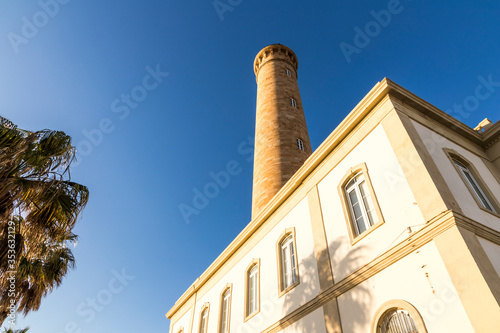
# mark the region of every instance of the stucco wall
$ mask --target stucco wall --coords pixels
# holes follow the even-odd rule
[[[171,333],[177,333],[179,332],[182,327],[184,331],[184,333],[188,332],[188,330],[190,323],[191,314],[192,312],[190,308],[186,313],[184,313],[178,321],[174,324],[172,328]]]
[[[319,308],[308,315],[289,326],[285,328],[282,332],[285,333],[326,333],[326,328],[324,322],[323,313],[323,309]]]
[[[256,332],[266,328],[314,297],[319,294],[319,283],[316,264],[313,252],[314,248],[310,218],[307,198],[304,198],[272,229],[237,264],[203,295],[197,297],[194,320],[193,332],[198,332],[201,309],[204,303],[210,303],[208,326],[208,332],[217,332],[219,318],[221,293],[225,288],[227,284],[232,284],[231,315],[230,324],[231,332]],[[295,227],[297,249],[296,252],[299,265],[300,284],[281,297],[278,297],[278,280],[276,242],[285,229]],[[244,315],[245,271],[254,258],[260,258],[260,313],[244,323]],[[173,333],[177,332],[179,325],[188,326],[182,323],[187,316],[183,316],[179,323],[175,323]]]
[[[343,333],[366,332],[371,332],[371,324],[378,309],[386,302],[392,300],[403,300],[408,302],[416,308],[422,317],[428,332],[474,332],[468,320],[467,316],[435,245],[431,242],[425,245],[342,295],[338,299],[339,309],[342,320]]]
[[[428,150],[460,207],[465,215],[500,232],[500,222],[498,217],[485,211],[479,207],[460,175],[455,168],[446,154],[443,148],[453,149],[474,165],[485,184],[496,198],[500,198],[500,185],[491,172],[480,157],[469,150],[455,143],[417,122],[412,121],[419,135],[425,143]]]
[[[499,276],[500,276],[500,245],[495,244],[492,242],[480,237],[478,237],[480,243],[483,248],[496,271]]]
[[[339,281],[385,251],[400,240],[408,226],[421,227],[424,221],[407,182],[400,167],[382,126],[379,125],[336,166],[318,185],[330,255],[332,264],[335,282]],[[366,163],[369,175],[384,218],[385,223],[358,242],[352,247],[348,232],[346,218],[344,214],[338,190],[338,186],[348,170],[361,163]]]

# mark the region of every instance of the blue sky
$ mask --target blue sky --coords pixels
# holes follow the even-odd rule
[[[496,122],[500,117],[500,4],[496,1],[455,1],[446,3],[414,0],[388,1],[303,1],[221,0],[215,3],[210,0],[167,1],[91,0],[53,0],[29,1],[3,0],[0,4],[0,114],[28,130],[48,128],[62,130],[71,135],[79,151],[79,163],[71,172],[74,180],[88,186],[92,196],[75,230],[80,237],[75,253],[78,268],[67,275],[62,286],[44,299],[40,310],[18,320],[19,327],[31,326],[34,333],[168,331],[169,322],[164,316],[177,299],[250,221],[252,176],[251,146],[253,142],[256,90],[253,61],[260,48],[276,42],[292,47],[299,59],[299,86],[314,150],[377,82],[387,77],[474,128],[485,116]],[[186,219],[178,207],[194,207],[193,198],[228,164],[233,172],[228,183],[221,186]],[[476,98],[476,87],[483,85],[481,98]]]

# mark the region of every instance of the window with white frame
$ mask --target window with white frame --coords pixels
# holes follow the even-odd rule
[[[461,162],[456,159],[451,159],[460,173],[466,184],[469,188],[472,193],[482,207],[488,210],[497,213],[493,205],[490,201],[482,188],[480,184],[476,179],[471,171],[465,164]]]
[[[345,187],[345,191],[356,235],[360,235],[367,230],[373,225],[378,222],[378,218],[375,209],[366,180],[365,179],[363,173],[358,173],[349,181]]]
[[[281,243],[281,268],[282,272],[281,276],[282,280],[282,291],[288,288],[297,282],[296,261],[296,256],[294,247],[293,234],[289,234]]]
[[[199,329],[199,333],[206,333],[208,324],[208,311],[209,311],[208,307],[205,307],[202,312],[200,316],[200,322]]]
[[[291,98],[290,97],[290,102],[293,107],[296,107],[297,106],[296,101],[295,99]]]
[[[297,145],[300,150],[305,151],[304,146],[304,144],[302,140],[301,139],[297,139]]]
[[[377,333],[417,333],[419,332],[416,325],[414,320],[408,312],[408,311],[401,309],[394,309],[387,312],[381,319],[377,328]]]
[[[248,287],[247,294],[247,316],[248,316],[259,310],[258,309],[259,296],[258,292],[259,284],[258,286],[259,280],[259,268],[257,264],[255,264],[248,270],[247,275],[247,289]]]
[[[286,75],[290,77],[292,76],[291,71],[288,69],[286,69]]]
[[[230,332],[229,327],[230,319],[231,293],[231,289],[227,288],[224,292],[221,298],[221,303],[220,324],[220,328],[219,333],[228,333]]]

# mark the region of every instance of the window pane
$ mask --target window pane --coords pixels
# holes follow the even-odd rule
[[[288,236],[282,243],[281,247],[282,255],[282,269],[283,289],[287,288],[296,282],[297,276],[296,278],[295,259],[295,255],[293,245],[293,240],[292,236]]]
[[[367,186],[366,181],[363,180],[360,184],[359,187],[363,200],[364,206],[365,204],[366,213],[368,217],[370,225],[371,225],[375,224],[378,220],[373,202],[371,198],[369,190]]]
[[[358,234],[360,234],[366,231],[366,226],[364,218],[362,212],[357,193],[356,193],[355,189],[354,189],[349,192],[349,197],[352,211],[354,215],[353,217],[354,217],[355,222],[358,229]]]
[[[199,332],[201,333],[205,333],[206,324],[207,324],[208,311],[206,308],[202,313],[202,317],[200,325],[200,329]]]
[[[228,314],[230,303],[229,305],[230,297],[230,291],[229,289],[224,293],[222,302],[221,321],[221,329],[220,333],[226,333],[228,332],[229,322],[229,318]]]
[[[480,188],[478,184],[468,169],[461,169],[462,173],[465,177],[469,185],[473,191],[476,197],[481,203],[483,207],[489,210],[494,211],[481,188]]]
[[[393,310],[383,317],[379,326],[381,333],[418,333],[416,325],[413,319],[407,311],[403,310]]]
[[[291,262],[290,260],[291,268],[291,281],[290,285],[291,285],[296,282],[297,278],[296,272],[295,261],[295,255],[294,251],[293,242],[290,243],[290,244]]]
[[[290,256],[289,249],[288,245],[285,245],[283,249],[283,270],[284,276],[283,274],[284,284],[284,288],[287,288],[291,283],[290,284],[291,273]]]
[[[248,311],[247,315],[251,314],[257,310],[257,290],[258,272],[258,268],[256,265],[249,271],[248,284]]]

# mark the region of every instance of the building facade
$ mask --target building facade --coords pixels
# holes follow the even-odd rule
[[[388,79],[378,82],[322,144],[312,153],[297,85],[298,59],[289,48],[279,44],[266,47],[257,55],[254,66],[258,87],[252,220],[225,250],[179,299],[166,315],[171,320],[170,333],[282,332],[394,332],[500,332],[500,123],[483,122],[474,130]]]

